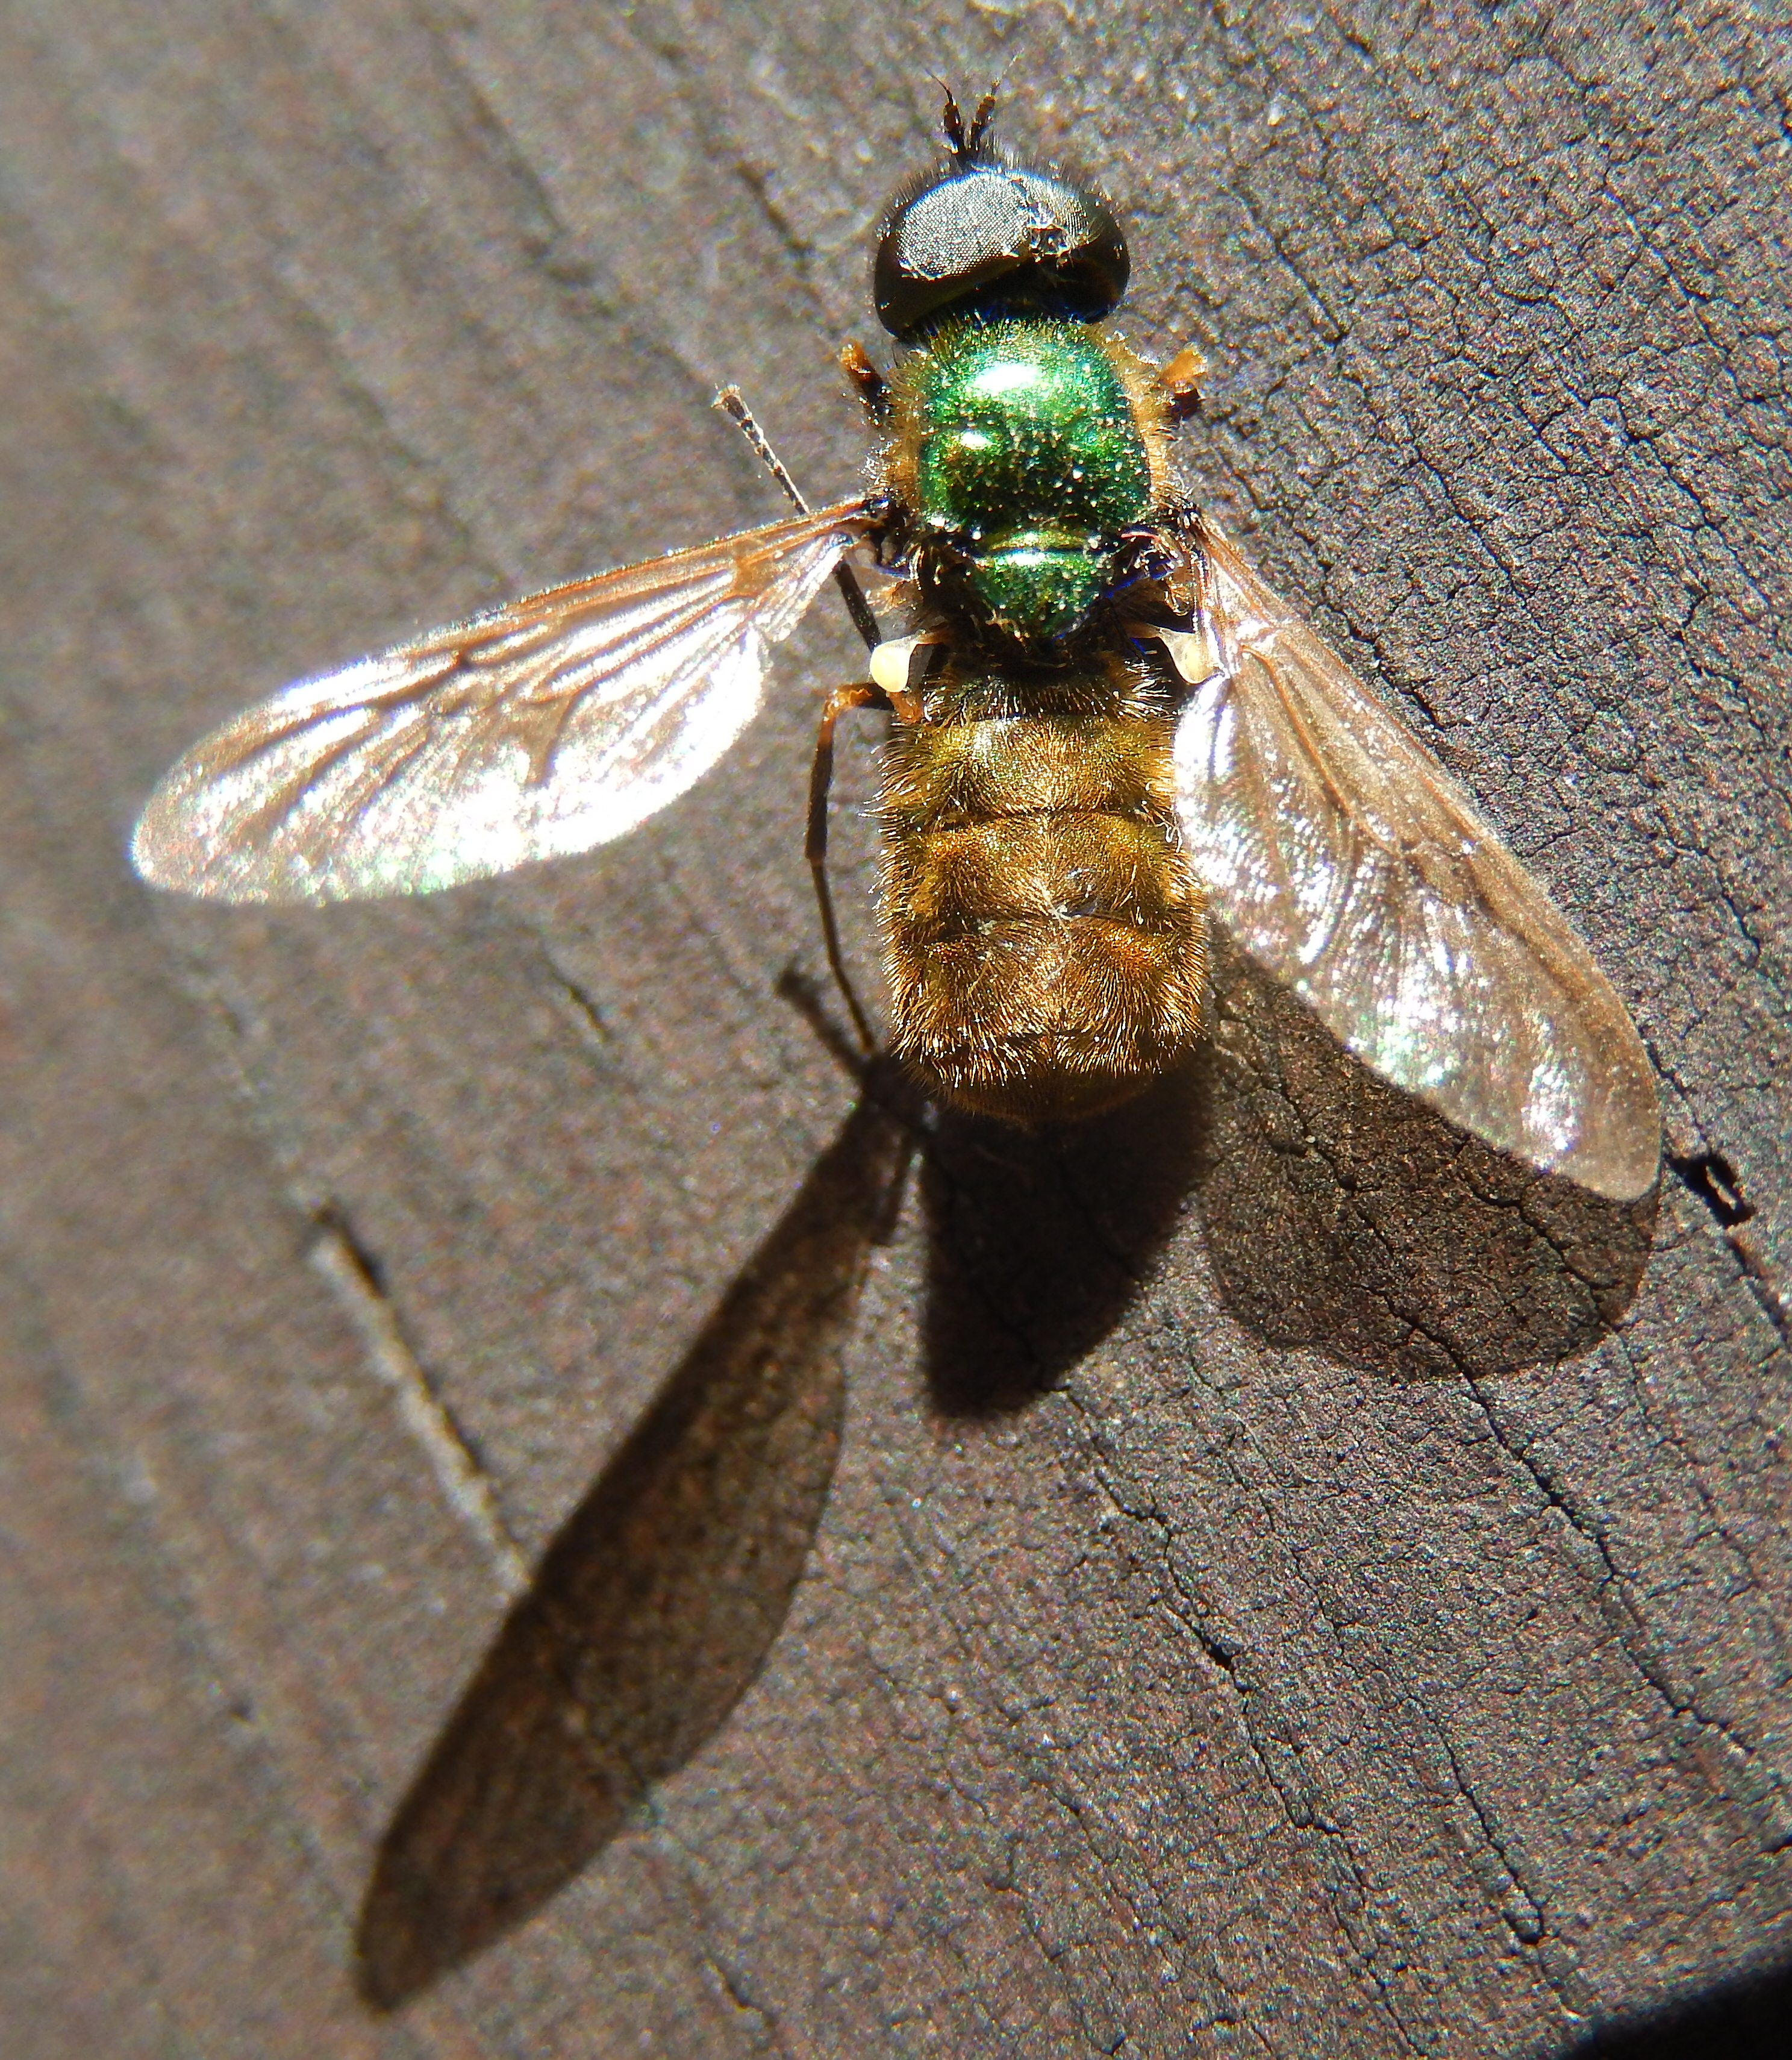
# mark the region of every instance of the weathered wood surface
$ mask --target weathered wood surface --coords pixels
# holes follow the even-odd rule
[[[573,0],[9,0],[0,13],[4,1945],[8,2054],[1547,2054],[1746,2050],[1792,2010],[1792,1693],[1789,1693],[1786,21],[1774,10],[574,5]],[[1166,353],[1192,332],[1217,367],[1209,419],[1186,436],[1202,490],[1485,797],[1630,998],[1659,1067],[1679,1173],[1622,1212],[1462,1151],[1242,975],[1213,1057],[1150,1104],[1053,1150],[959,1128],[942,1134],[850,1318],[863,1240],[900,1140],[865,1116],[816,1172],[852,1099],[803,1011],[778,996],[818,956],[796,824],[820,688],[857,669],[837,610],[818,609],[733,764],[625,846],[436,902],[275,916],[155,901],[121,858],[128,825],[162,767],[204,725],[301,672],[518,588],[774,513],[776,503],[710,409],[736,379],[818,492],[848,486],[863,449],[830,356],[866,335],[864,240],[887,189],[928,143],[936,69],[974,86],[1012,62],[1002,121],[1015,143],[1065,154],[1131,209],[1138,285],[1128,333]],[[1665,2033],[1622,2028],[1671,2000],[1754,1983]]]

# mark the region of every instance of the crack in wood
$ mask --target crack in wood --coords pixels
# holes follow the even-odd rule
[[[370,1367],[397,1400],[400,1420],[422,1454],[445,1500],[476,1542],[491,1570],[501,1599],[509,1602],[524,1591],[529,1580],[529,1561],[504,1521],[497,1489],[411,1349],[381,1276],[379,1264],[358,1241],[341,1211],[328,1206],[313,1216],[317,1233],[309,1252],[311,1263],[333,1291],[362,1341]]]

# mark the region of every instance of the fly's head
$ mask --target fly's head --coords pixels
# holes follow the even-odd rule
[[[990,305],[1095,321],[1111,313],[1123,294],[1130,269],[1126,240],[1105,200],[1056,170],[1012,163],[996,154],[986,140],[994,97],[987,98],[967,128],[948,93],[944,126],[948,154],[944,166],[923,175],[900,192],[886,214],[873,265],[873,292],[879,319],[902,342],[916,342],[941,316]]]

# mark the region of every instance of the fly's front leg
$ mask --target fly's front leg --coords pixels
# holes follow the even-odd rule
[[[877,1054],[877,1041],[844,966],[827,868],[829,800],[834,765],[834,732],[840,717],[848,711],[868,708],[896,715],[905,722],[922,720],[917,698],[904,690],[892,694],[869,681],[838,689],[825,703],[819,724],[810,783],[805,855],[812,872],[829,968],[847,1007],[862,1048],[868,1057]]]
[[[839,361],[874,427],[882,429],[888,426],[891,409],[891,397],[888,382],[872,363],[864,348],[855,341],[843,345]]]
[[[876,1040],[844,966],[827,871],[828,807],[833,769],[835,726],[840,715],[851,709],[872,706],[912,721],[922,719],[919,700],[901,686],[892,692],[870,681],[839,689],[829,697],[822,713],[812,771],[805,850],[815,888],[829,967],[849,1012],[860,1047],[868,1056],[877,1056]],[[900,662],[905,671],[917,640],[888,648],[851,567],[841,561],[832,573],[854,623],[871,652],[874,674],[882,662]],[[717,405],[731,417],[799,513],[808,513],[808,504],[774,452],[736,389],[729,387],[717,396]],[[842,361],[871,410],[887,398],[887,387],[861,349],[848,345]],[[892,648],[900,656],[896,661],[884,660],[882,654]]]
[[[731,417],[799,513],[809,514],[810,508],[788,470],[776,456],[737,389],[730,385],[718,394],[716,405]],[[880,627],[852,569],[844,560],[835,565],[832,575],[853,624],[870,650],[875,651],[882,639]]]

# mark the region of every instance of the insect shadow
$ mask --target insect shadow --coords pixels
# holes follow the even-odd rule
[[[1152,1276],[1160,1251],[1196,1206],[1217,1288],[1231,1315],[1272,1346],[1315,1347],[1343,1362],[1396,1377],[1493,1375],[1560,1361],[1591,1347],[1633,1300],[1652,1241],[1656,1198],[1618,1204],[1525,1166],[1473,1140],[1358,1064],[1292,996],[1218,936],[1212,994],[1214,1035],[1196,1060],[1108,1117],[1036,1133],[943,1112],[921,1164],[932,1236],[924,1337],[932,1399],[945,1414],[975,1415],[1024,1406],[1097,1344]]]
[[[920,1187],[928,1232],[927,1289],[922,1320],[923,1356],[931,1401],[943,1415],[974,1417],[1014,1411],[1052,1387],[1113,1328],[1150,1280],[1163,1248],[1185,1222],[1208,1118],[1207,1083],[1199,1069],[1183,1065],[1118,1109],[1073,1124],[1031,1132],[948,1108],[938,1112],[920,1163]]]
[[[1786,2050],[1786,2026],[1792,2019],[1792,1964],[1783,1961],[1744,1971],[1602,2026],[1563,2051],[1556,2060],[1780,2060]]]
[[[1120,1320],[1199,1195],[1207,1249],[1231,1312],[1274,1343],[1310,1344],[1388,1372],[1487,1371],[1566,1356],[1602,1335],[1635,1291],[1653,1211],[1603,1202],[1487,1152],[1359,1068],[1276,985],[1228,956],[1215,984],[1216,1036],[1209,1056],[1104,1119],[1039,1136],[956,1116],[928,1120],[904,1085],[881,1064],[867,1070],[859,1103],[632,1434],[552,1543],[425,1763],[381,1846],[360,1919],[359,1982],[368,2001],[392,2009],[536,1912],[605,1848],[654,1784],[679,1769],[716,1732],[757,1674],[781,1628],[820,1519],[840,1447],[844,1360],[872,1248],[892,1231],[917,1149],[931,1238],[924,1346],[932,1403],[948,1415],[1012,1411],[1049,1387]]]

